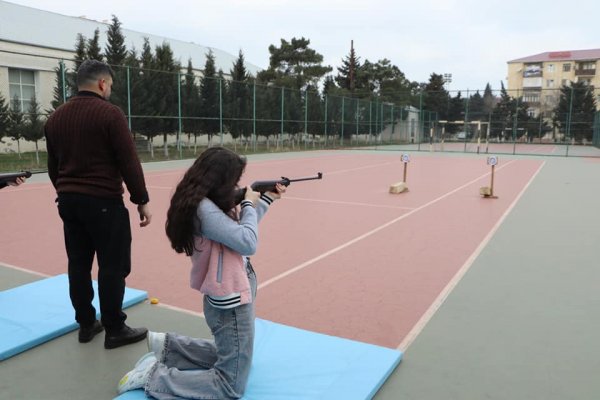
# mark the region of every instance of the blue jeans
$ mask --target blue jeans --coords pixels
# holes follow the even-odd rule
[[[205,298],[203,306],[206,320],[215,340],[197,339],[172,333],[167,333],[163,355],[152,371],[145,387],[146,394],[160,400],[175,399],[236,399],[241,398],[245,390],[251,366],[253,352],[255,308],[254,301],[256,294],[256,276],[249,261],[247,270],[252,292],[253,302],[230,309],[220,309],[212,307]]]

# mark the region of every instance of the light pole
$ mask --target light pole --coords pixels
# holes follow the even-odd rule
[[[452,74],[450,73],[444,73],[443,76],[443,80],[445,89],[448,91],[449,91],[450,84],[452,81]],[[446,86],[447,84],[447,88]]]

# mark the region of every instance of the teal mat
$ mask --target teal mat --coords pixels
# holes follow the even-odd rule
[[[243,400],[281,400],[285,399],[304,400],[320,399],[327,400],[358,400],[371,399],[401,360],[402,352],[369,344],[311,332],[263,320],[257,319],[254,356],[248,384]],[[141,389],[120,394],[116,399],[121,400],[143,400],[147,398]]]
[[[68,278],[66,274],[37,281],[0,292],[0,360],[4,360],[33,347],[79,328],[74,319],[74,312],[69,297]],[[135,289],[126,288],[123,306],[125,308],[147,299],[147,292]],[[93,302],[94,306],[99,310],[97,295],[97,281],[93,282],[96,295]]]

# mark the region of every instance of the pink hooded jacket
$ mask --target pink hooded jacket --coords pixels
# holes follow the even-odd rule
[[[253,302],[246,267],[247,256],[253,255],[256,251],[258,243],[258,223],[274,200],[263,193],[255,208],[251,202],[246,200],[242,201],[239,222],[232,219],[221,210],[208,198],[203,199],[198,206],[197,213],[200,229],[195,234],[195,249],[191,257],[192,267],[190,274],[190,286],[206,295],[211,304],[219,308],[230,308]]]

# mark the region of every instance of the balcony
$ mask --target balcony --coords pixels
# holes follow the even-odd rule
[[[523,77],[526,78],[541,77],[543,76],[542,72],[543,70],[542,65],[538,64],[532,64],[528,65],[524,65]]]
[[[595,76],[596,69],[576,69],[575,71],[575,75],[578,76]]]

